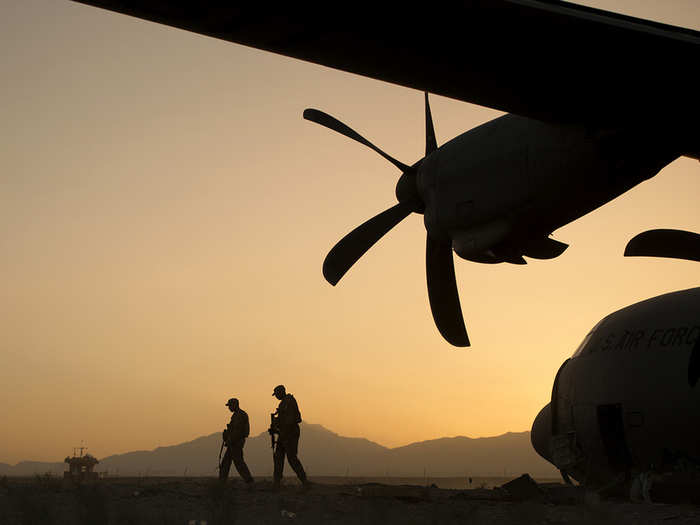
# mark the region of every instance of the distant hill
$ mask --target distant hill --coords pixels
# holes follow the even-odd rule
[[[299,456],[310,476],[422,476],[425,471],[430,477],[483,476],[502,476],[505,470],[509,474],[529,473],[534,476],[554,476],[558,474],[552,466],[537,455],[531,446],[529,432],[507,433],[500,436],[481,438],[458,437],[429,440],[395,448],[388,448],[363,438],[353,438],[340,436],[317,424],[302,423]],[[101,459],[96,471],[108,471],[109,475],[180,476],[185,474],[195,476],[215,476],[219,450],[221,443],[221,433],[217,432],[182,444],[109,456]],[[270,476],[272,472],[272,455],[269,436],[266,432],[247,440],[244,451],[245,458],[254,476]],[[65,463],[46,463],[25,461],[12,466],[0,462],[0,475],[29,475],[48,472],[59,473],[65,470]],[[284,471],[291,476],[288,464]]]
[[[390,456],[393,462],[392,471],[399,475],[415,475],[425,467],[427,472],[435,476],[462,476],[466,473],[479,476],[502,476],[505,470],[508,474],[519,474],[527,472],[534,476],[558,476],[558,471],[535,452],[531,444],[529,431],[515,433],[510,432],[499,436],[482,438],[470,438],[461,436],[452,438],[442,438],[415,443],[402,447],[391,449]]]
[[[54,474],[60,473],[66,470],[66,464],[62,462],[46,462],[22,461],[13,466],[5,463],[0,463],[0,476],[8,475],[9,476],[21,476],[39,474],[50,472]]]

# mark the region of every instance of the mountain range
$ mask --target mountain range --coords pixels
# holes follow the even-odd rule
[[[317,424],[302,423],[298,455],[310,476],[355,476],[432,477],[497,476],[526,473],[540,477],[558,476],[558,472],[532,449],[529,432],[509,432],[499,436],[479,438],[457,437],[428,440],[394,448],[388,448],[366,439],[341,436]],[[121,476],[217,476],[218,455],[221,443],[221,433],[217,432],[177,445],[161,447],[148,451],[135,451],[101,458],[95,470]],[[244,450],[245,459],[254,476],[270,476],[272,471],[272,454],[269,435],[264,432],[247,440]],[[0,462],[0,475],[17,476],[50,473],[58,474],[67,469],[64,462],[51,463],[24,461],[14,466]],[[288,476],[293,474],[287,464],[284,471]]]

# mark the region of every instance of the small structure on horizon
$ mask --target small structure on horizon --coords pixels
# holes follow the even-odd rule
[[[83,446],[74,448],[72,457],[66,457],[64,461],[69,465],[69,470],[64,472],[64,479],[68,479],[77,482],[96,480],[99,478],[98,473],[93,471],[94,467],[100,462],[95,457],[89,454],[82,454],[88,448]],[[80,451],[79,456],[77,453],[78,449]]]

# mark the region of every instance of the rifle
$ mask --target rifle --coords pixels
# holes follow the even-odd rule
[[[269,435],[270,433],[271,441],[271,448],[274,450],[276,442],[275,437],[275,433],[278,433],[277,427],[277,423],[275,415],[275,413],[273,413],[269,416],[271,416],[270,428],[268,430]]]

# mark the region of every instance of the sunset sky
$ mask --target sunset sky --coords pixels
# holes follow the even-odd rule
[[[423,95],[419,92],[66,1],[6,0],[0,3],[0,137],[0,463],[24,460],[60,461],[83,441],[96,457],[175,444],[223,429],[230,415],[223,403],[235,395],[250,416],[253,435],[265,430],[276,404],[271,389],[281,382],[296,396],[305,422],[318,423],[342,435],[365,437],[390,447],[443,436],[489,436],[526,429],[549,398],[555,372],[599,318],[621,307],[660,293],[697,286],[700,266],[692,262],[621,257],[628,239],[656,226],[700,231],[700,163],[684,157],[610,204],[553,233],[571,247],[556,261],[529,261],[528,266],[480,265],[455,258],[458,285],[472,348],[454,349],[439,336],[430,314],[425,283],[423,216],[412,215],[369,251],[335,288],[322,279],[321,264],[328,250],[349,230],[395,203],[396,169],[373,152],[301,117],[304,109],[313,106],[335,115],[404,163],[413,163],[424,151]],[[588,5],[700,30],[698,0],[598,0]],[[501,114],[494,110],[435,96],[431,100],[438,144]]]

